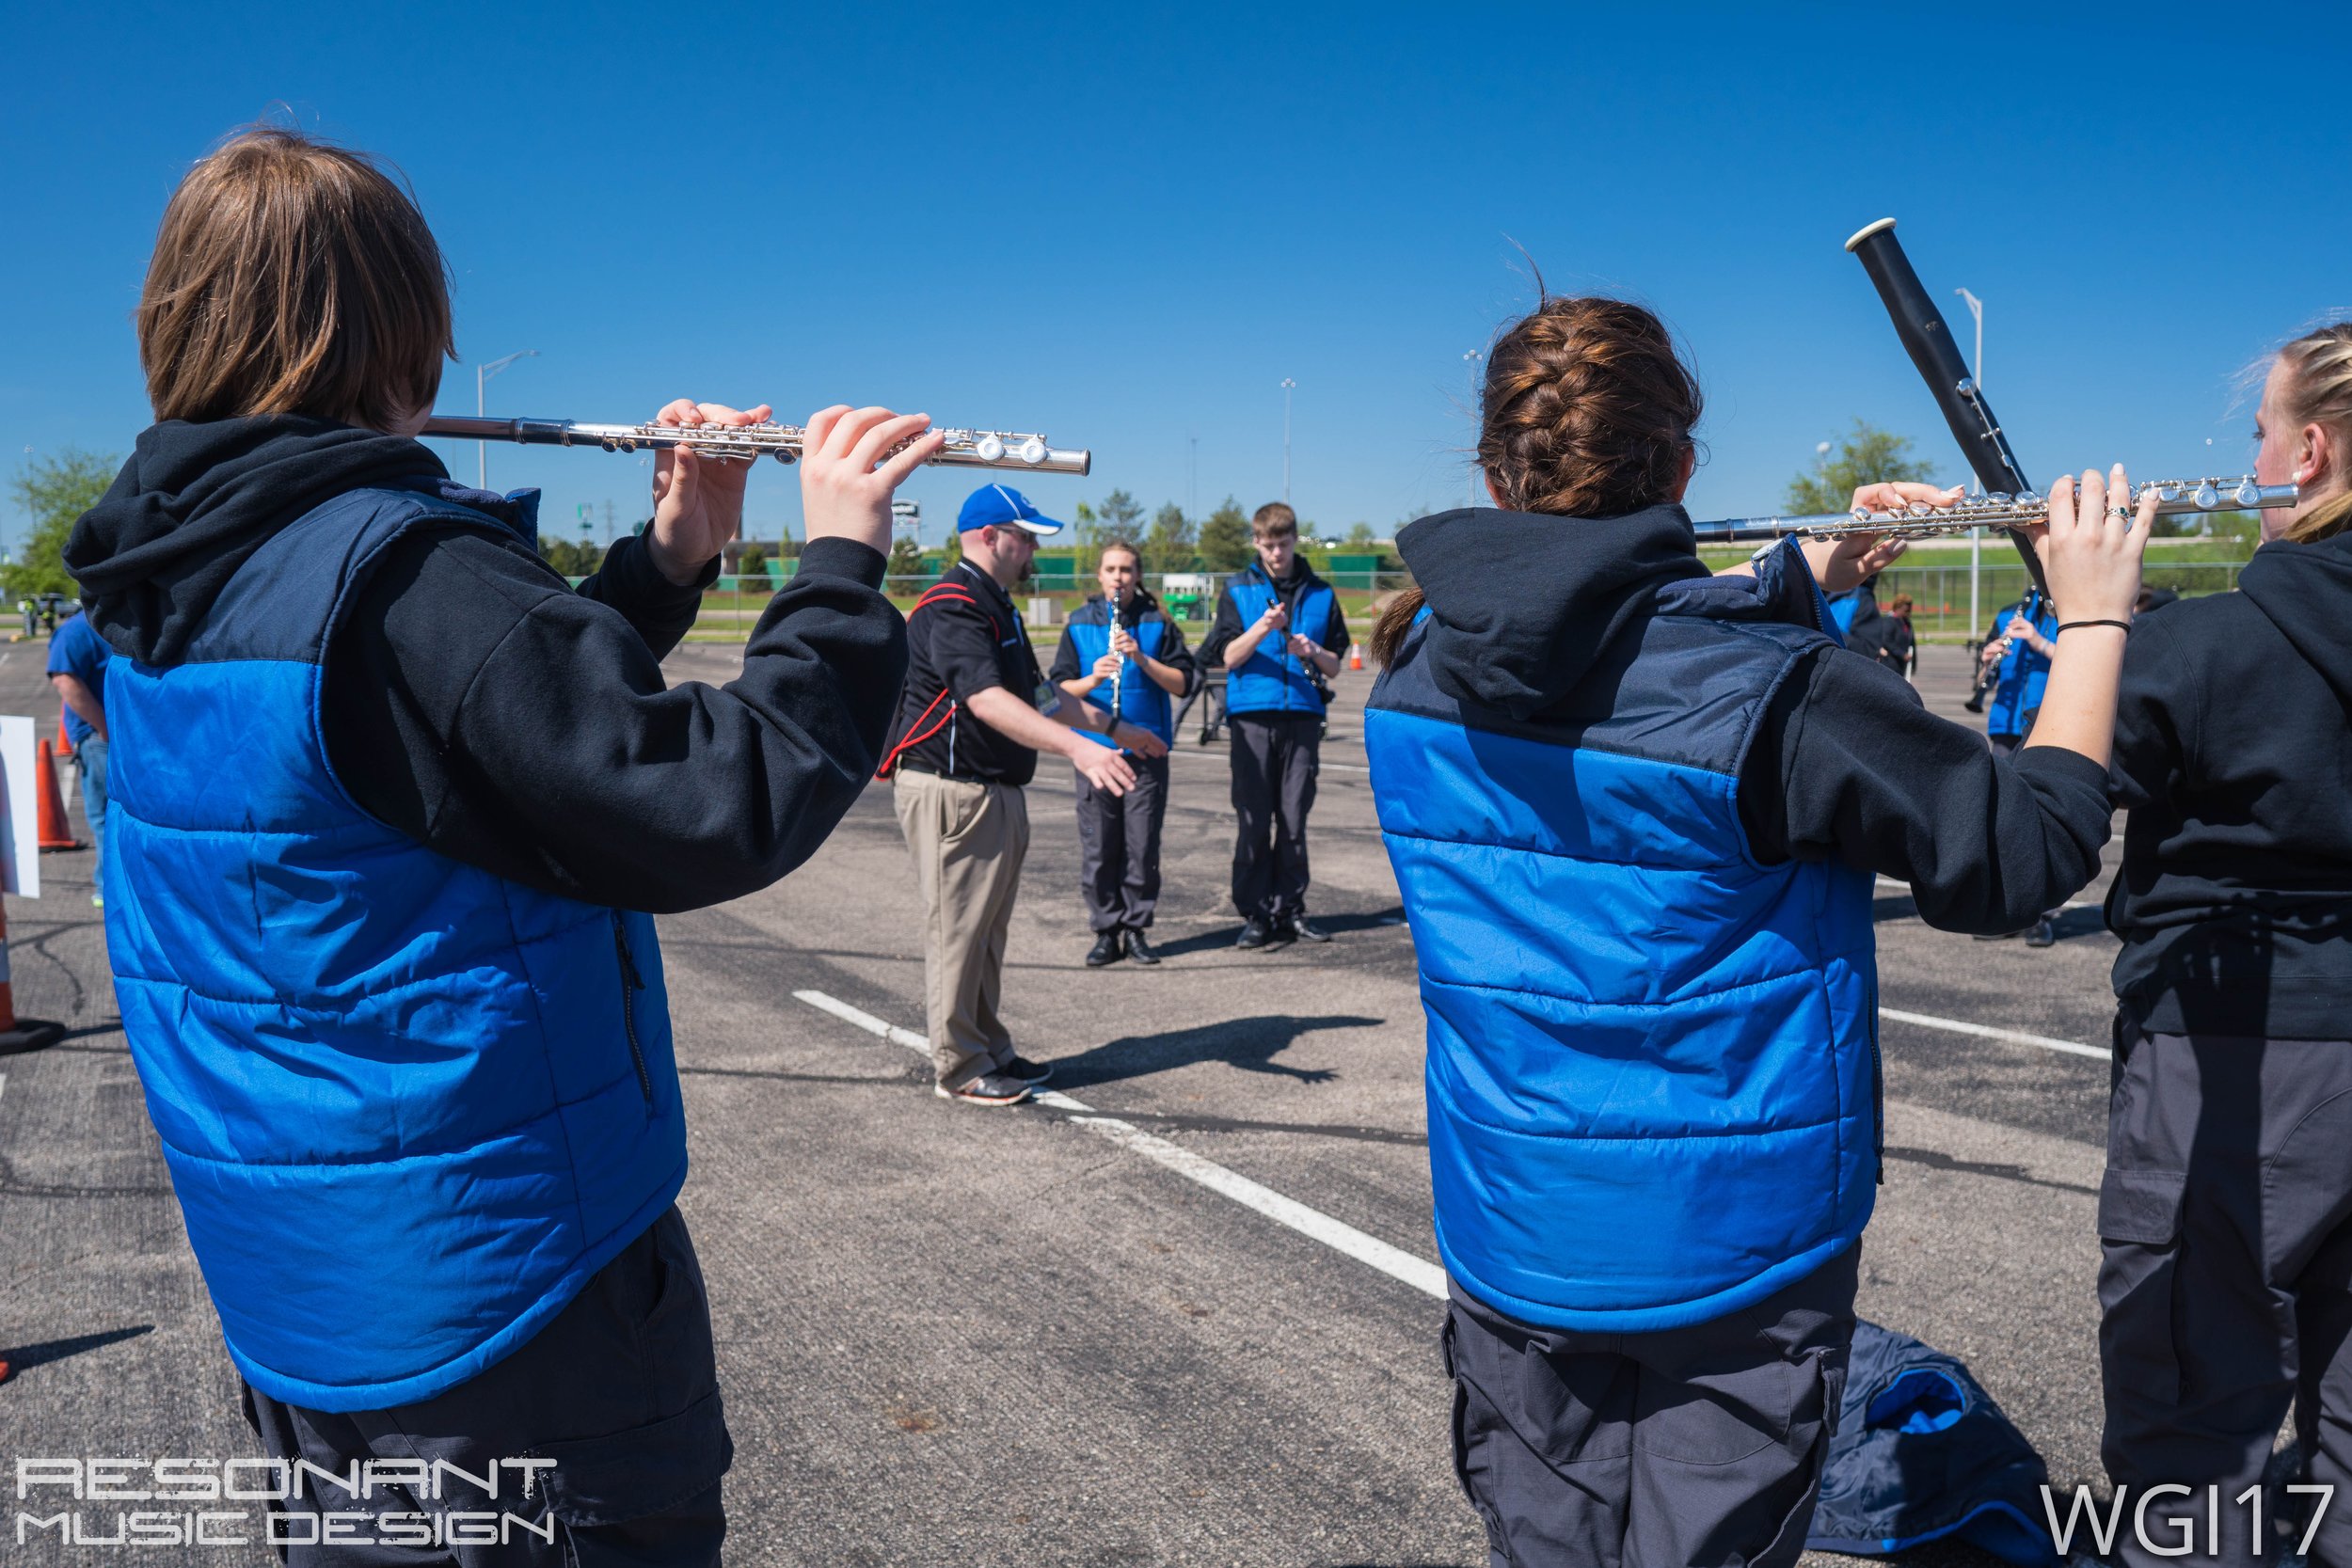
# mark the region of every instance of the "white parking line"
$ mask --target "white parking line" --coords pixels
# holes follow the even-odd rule
[[[1071,1096],[1048,1090],[1034,1095],[1037,1102],[1066,1114],[1073,1126],[1079,1126],[1435,1298],[1446,1298],[1445,1277],[1441,1268],[1298,1202],[1167,1140],[1146,1132],[1120,1119],[1104,1116]],[[818,990],[797,990],[796,998],[866,1031],[929,1056],[928,1040]]]
[[[1923,1027],[2037,1047],[2047,1050],[2105,1061],[2112,1059],[2112,1053],[2107,1049],[2022,1032],[1881,1006],[1879,1014],[1882,1018]]]

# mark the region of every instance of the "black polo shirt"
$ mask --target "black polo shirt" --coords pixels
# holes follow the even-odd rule
[[[1009,595],[993,578],[969,562],[959,562],[909,617],[910,665],[893,740],[898,765],[952,778],[1025,785],[1035,776],[1037,752],[1006,737],[965,711],[973,693],[1000,687],[1035,708],[1044,683],[1024,626]]]

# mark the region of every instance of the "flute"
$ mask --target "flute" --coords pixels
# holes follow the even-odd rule
[[[2013,495],[1995,492],[1940,508],[1915,501],[1898,511],[1875,512],[1864,508],[1849,513],[1730,519],[1693,523],[1694,535],[1702,543],[1771,542],[1788,536],[1832,538],[1859,533],[1912,538],[1962,533],[1979,526],[2020,531],[2048,521],[2048,498],[2035,491]],[[2134,510],[2152,491],[2156,497],[2157,515],[2292,507],[2300,500],[2298,485],[2264,485],[2249,475],[2146,482],[2132,488],[2131,506]]]
[[[683,427],[649,423],[606,424],[546,419],[502,419],[437,414],[427,419],[422,435],[540,445],[592,446],[610,452],[685,447],[703,456],[749,461],[767,454],[787,465],[798,461],[806,440],[804,427],[770,422],[741,426],[708,425]],[[934,465],[982,467],[1084,475],[1090,471],[1090,450],[1053,448],[1043,435],[958,427],[939,427],[946,442],[927,463]]]

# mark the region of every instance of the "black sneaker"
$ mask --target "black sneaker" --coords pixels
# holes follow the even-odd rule
[[[1119,928],[1112,928],[1100,933],[1085,959],[1086,966],[1099,968],[1118,961],[1126,955]]]
[[[2029,947],[2043,948],[2053,946],[2057,940],[2054,919],[2046,917],[2038,923],[2025,938],[2026,945]]]
[[[1236,940],[1235,946],[1242,949],[1258,949],[1266,946],[1274,938],[1274,933],[1268,923],[1259,917],[1251,917],[1246,923]]]
[[[1332,933],[1313,924],[1306,912],[1302,911],[1283,926],[1295,937],[1319,943],[1329,942],[1332,939]]]
[[[1980,942],[2009,940],[2026,935],[2035,928],[2026,927],[2015,930],[1994,933],[1978,933],[1973,936],[1973,940]]]
[[[1130,928],[1126,934],[1127,954],[1138,963],[1147,966],[1156,965],[1162,960],[1151,945],[1144,931],[1139,928]]]
[[[1033,1085],[1043,1084],[1052,1078],[1055,1069],[1051,1064],[1036,1062],[1017,1054],[998,1071],[996,1076]]]
[[[1027,1100],[1031,1092],[1030,1085],[1004,1074],[983,1073],[953,1088],[942,1084],[935,1084],[935,1094],[941,1098],[981,1106],[1014,1106]]]

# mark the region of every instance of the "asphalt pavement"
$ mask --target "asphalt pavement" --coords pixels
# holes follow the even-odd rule
[[[763,894],[660,922],[691,1132],[692,1171],[682,1201],[710,1287],[735,1460],[730,1562],[852,1564],[1484,1564],[1484,1537],[1451,1477],[1434,1277],[1413,948],[1376,830],[1359,734],[1368,673],[1343,675],[1312,823],[1313,911],[1336,941],[1241,953],[1227,892],[1232,838],[1224,749],[1184,739],[1173,763],[1157,967],[1089,971],[1068,768],[1049,764],[1028,792],[1034,840],[1010,939],[1004,1010],[1025,1054],[1056,1064],[1063,1103],[989,1111],[940,1101],[905,1034],[923,1029],[919,903],[886,786],[870,789],[814,862]],[[2099,1481],[2093,1218],[2102,1155],[2113,943],[2090,904],[2063,911],[2056,947],[1978,942],[1926,929],[1899,885],[1881,884],[1878,907],[1890,1159],[1863,1259],[1862,1313],[1961,1355],[2048,1460],[2055,1482]],[[255,1449],[119,1030],[85,851],[43,856],[43,897],[7,900],[17,1007],[72,1027],[52,1051],[0,1061],[0,1456],[247,1455]],[[0,709],[56,719],[35,643],[0,654]],[[1956,717],[1966,676],[1960,650],[1925,648],[1922,695]],[[728,678],[739,651],[693,645],[668,661],[672,680]],[[100,1564],[123,1550],[16,1545],[10,1526],[0,1560]],[[250,1546],[131,1555],[210,1564],[270,1561]],[[1911,1561],[1992,1561],[1947,1550]]]

